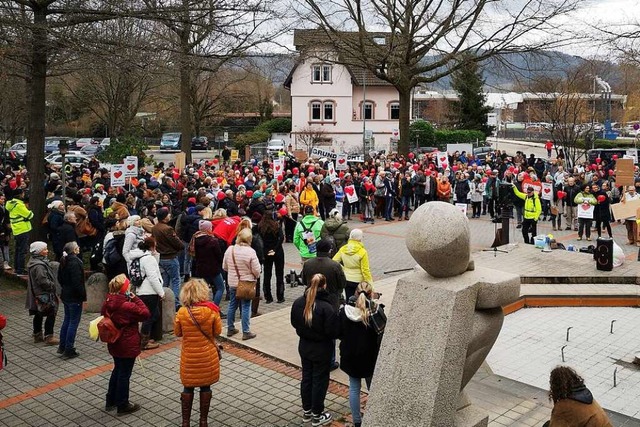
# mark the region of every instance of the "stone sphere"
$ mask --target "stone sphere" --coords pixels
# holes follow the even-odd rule
[[[470,236],[468,219],[461,211],[452,204],[441,202],[428,202],[419,207],[410,218],[406,241],[407,248],[417,263],[428,273],[434,277],[450,277],[462,274],[467,270],[470,258]]]

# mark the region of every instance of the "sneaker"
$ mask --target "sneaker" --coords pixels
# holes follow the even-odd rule
[[[249,332],[245,332],[247,333],[243,333],[242,340],[249,340],[255,338],[257,335],[255,333]]]
[[[227,337],[231,337],[231,336],[235,335],[240,332],[238,329],[234,328],[230,329],[228,329],[227,333]]]
[[[592,238],[588,237],[587,236],[586,241],[591,241],[591,239]]]
[[[3,264],[3,269],[6,270],[11,270],[12,268],[7,261],[4,261]]]
[[[55,352],[58,354],[63,354],[65,353],[65,349],[61,347],[58,347],[57,351]]]
[[[331,423],[333,418],[331,413],[327,412],[322,413],[324,414],[317,415],[313,415],[312,425],[313,427],[326,425],[327,424]]]
[[[119,416],[129,414],[137,411],[141,408],[139,404],[128,403],[128,404],[123,407],[119,407],[117,410],[117,415]]]
[[[578,237],[577,240],[580,241],[582,240],[582,237]]]
[[[75,358],[79,356],[79,353],[74,349],[70,349],[72,350],[68,350],[63,353],[63,357],[68,358],[66,359],[71,359]]]
[[[105,407],[105,411],[107,412],[112,411],[117,409],[116,405],[108,404],[106,404]]]
[[[310,410],[303,412],[302,422],[305,423],[311,422],[313,418],[312,411]]]
[[[567,227],[566,226],[565,231],[571,230],[571,227]]]

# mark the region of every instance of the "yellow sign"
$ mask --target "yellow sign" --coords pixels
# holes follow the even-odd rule
[[[231,162],[235,162],[235,161],[239,160],[239,150],[233,149],[235,150],[231,150],[230,160]]]
[[[181,171],[185,168],[186,164],[186,156],[184,152],[180,152],[175,154],[175,161],[174,163],[176,168]]]

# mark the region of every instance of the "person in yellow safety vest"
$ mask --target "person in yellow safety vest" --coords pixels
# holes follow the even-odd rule
[[[29,236],[32,229],[31,221],[35,214],[28,209],[24,202],[24,190],[19,188],[14,191],[12,199],[6,202],[6,208],[9,213],[10,222],[15,241],[14,267],[16,274],[22,275],[26,273],[25,265],[26,261],[26,256],[29,244]]]
[[[534,244],[534,238],[537,234],[537,222],[542,211],[542,206],[538,194],[534,191],[533,187],[526,187],[526,194],[518,190],[516,186],[513,184],[513,190],[516,196],[525,201],[524,206],[522,229],[522,233],[525,243],[529,244]],[[529,233],[531,233],[531,238],[529,238]]]

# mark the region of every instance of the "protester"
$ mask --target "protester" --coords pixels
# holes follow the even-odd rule
[[[597,206],[597,199],[591,192],[591,186],[587,184],[582,187],[582,191],[575,196],[574,201],[581,210],[584,206],[589,208]],[[591,241],[591,229],[593,217],[593,213],[591,213],[591,219],[584,216],[578,218],[578,236],[577,240],[582,240],[583,233],[586,234],[586,240]]]
[[[328,389],[332,355],[335,349],[334,340],[339,336],[339,324],[337,314],[329,299],[329,295],[326,289],[326,278],[320,274],[316,274],[302,296],[295,300],[291,309],[291,323],[300,339],[298,347],[302,368],[301,393],[303,412],[302,422],[312,422],[312,426],[321,426],[331,423],[333,417],[331,413],[325,411],[324,401]]]
[[[213,295],[213,302],[219,306],[222,300],[225,288],[224,279],[222,275],[222,271],[223,253],[221,248],[222,243],[218,238],[213,235],[213,226],[210,221],[200,220],[199,225],[199,231],[194,234],[189,249],[194,254],[193,271],[193,277],[203,278],[211,288]],[[226,318],[226,314],[221,314],[222,319]]]
[[[160,256],[159,266],[163,274],[163,283],[171,288],[175,296],[175,304],[177,310],[180,306],[179,296],[181,279],[180,274],[180,266],[178,256],[184,249],[184,244],[177,235],[175,229],[168,224],[172,217],[168,208],[162,208],[157,211],[157,217],[158,223],[152,228],[152,234],[156,242],[156,249]]]
[[[332,255],[334,254],[347,243],[350,231],[346,221],[344,221],[342,216],[337,209],[333,209],[329,214],[327,219],[322,226],[320,234],[322,240],[329,240],[332,245]]]
[[[13,192],[13,198],[6,203],[6,208],[9,213],[9,217],[12,231],[15,241],[14,270],[18,275],[22,275],[26,274],[25,265],[25,261],[29,246],[30,233],[32,228],[31,221],[35,214],[26,207],[24,200],[25,194],[23,188],[16,188]]]
[[[11,224],[8,212],[6,209],[6,199],[3,193],[0,193],[0,261],[2,264],[0,267],[5,270],[11,270],[10,261],[9,247],[11,239]]]
[[[348,243],[339,250],[337,254],[332,259],[343,265],[344,272],[346,277],[345,298],[348,301],[350,297],[354,295],[356,289],[359,283],[364,281],[373,284],[373,280],[370,269],[368,253],[362,242],[363,238],[363,232],[359,229],[355,229],[351,231]]]
[[[309,206],[304,206],[304,216],[300,222],[295,227],[293,243],[297,247],[303,263],[307,260],[316,257],[317,248],[316,250],[317,243],[320,239],[321,232],[324,221],[323,221],[315,216],[313,207]]]
[[[278,303],[285,303],[284,290],[284,272],[285,256],[283,247],[284,235],[280,223],[273,219],[271,214],[268,210],[267,213],[261,220],[257,227],[257,231],[263,243],[264,263],[264,281],[263,283],[264,297],[268,305],[274,301],[272,293],[271,281],[274,267],[275,267],[276,285],[276,298]]]
[[[522,233],[525,244],[534,244],[534,238],[537,234],[537,222],[542,211],[542,206],[537,193],[535,193],[533,187],[526,187],[526,194],[522,192],[517,188],[516,184],[512,184],[514,193],[518,198],[524,201],[522,208],[523,208],[523,212]]]
[[[56,287],[56,280],[52,266],[49,261],[48,256],[49,251],[46,242],[36,241],[30,245],[29,250],[31,256],[27,265],[28,273],[26,307],[33,318],[33,333],[34,343],[44,342],[47,345],[56,345],[60,344],[60,340],[53,335],[58,306],[58,297]],[[44,335],[43,332],[43,319],[44,321]]]
[[[78,256],[81,250],[77,242],[68,242],[63,249],[63,255],[61,259],[58,274],[58,281],[61,286],[61,298],[64,308],[64,318],[60,332],[60,342],[57,352],[65,357],[69,359],[80,356],[75,347],[75,340],[82,312],[83,304],[87,299],[87,295],[85,287],[85,278],[83,264],[82,260]]]
[[[129,401],[130,379],[135,361],[141,351],[141,340],[139,330],[139,322],[149,319],[151,315],[148,309],[141,299],[130,291],[130,282],[123,273],[110,280],[108,287],[109,292],[101,310],[102,316],[108,316],[120,331],[120,336],[115,342],[107,345],[108,350],[114,361],[114,367],[112,371],[107,392],[105,410],[110,411],[117,409],[117,415],[123,415],[140,410],[140,405]]]
[[[204,427],[208,426],[208,415],[212,396],[211,385],[219,381],[220,373],[220,361],[218,345],[214,339],[221,334],[222,326],[218,305],[209,301],[209,289],[206,283],[200,279],[191,279],[182,286],[180,298],[182,305],[176,315],[174,323],[174,335],[182,338],[180,361],[180,378],[184,388],[181,394],[182,418],[182,427],[189,427],[195,388],[200,387],[200,415],[199,426]]]

